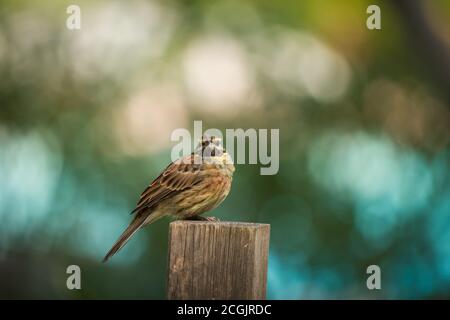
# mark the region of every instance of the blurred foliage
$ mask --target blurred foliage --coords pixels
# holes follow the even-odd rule
[[[82,14],[82,30],[69,31],[65,26],[69,1],[1,1],[0,10],[0,298],[165,298],[168,218],[140,231],[130,243],[105,266],[99,262],[126,224],[139,194],[170,161],[170,132],[181,127],[192,129],[193,120],[202,120],[205,128],[280,128],[280,172],[274,176],[261,176],[257,165],[237,165],[231,196],[212,214],[222,219],[270,223],[272,227],[267,298],[280,299],[317,298],[450,298],[450,173],[449,166],[450,110],[448,73],[417,48],[416,36],[405,23],[405,12],[388,2],[364,1],[258,1],[94,1],[78,1]],[[425,2],[421,12],[434,28],[436,38],[450,44],[450,2],[444,1]],[[370,31],[365,27],[367,5],[378,2],[382,11],[382,31]],[[82,291],[66,290],[66,266],[77,263],[82,268]],[[366,267],[372,263],[382,267],[382,291],[366,290]]]

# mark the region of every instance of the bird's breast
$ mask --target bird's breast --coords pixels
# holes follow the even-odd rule
[[[198,183],[191,188],[185,190],[176,196],[175,203],[176,213],[174,214],[184,217],[199,215],[216,207],[225,199],[229,192],[231,187],[231,178],[227,175],[222,174],[219,170],[211,168],[204,168],[201,171],[201,176]]]

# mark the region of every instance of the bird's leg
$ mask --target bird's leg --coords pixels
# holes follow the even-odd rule
[[[210,216],[206,216],[208,217],[201,217],[205,220],[203,221],[216,222],[221,222],[219,221],[221,220],[216,217]]]
[[[199,221],[203,221],[216,222],[220,222],[220,220],[218,218],[210,216],[204,217],[205,216],[195,215],[197,216],[193,216],[185,218],[182,220]]]

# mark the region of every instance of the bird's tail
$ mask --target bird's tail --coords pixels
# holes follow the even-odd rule
[[[145,217],[138,217],[131,222],[130,224],[121,235],[109,251],[104,258],[102,262],[105,262],[120,250],[129,240],[144,224],[146,225],[151,223],[163,216],[158,212],[152,212],[149,216]]]

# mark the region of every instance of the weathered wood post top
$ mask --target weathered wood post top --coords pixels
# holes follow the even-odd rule
[[[265,299],[270,229],[270,224],[230,222],[190,221],[183,220],[170,223],[169,231],[168,299]]]

